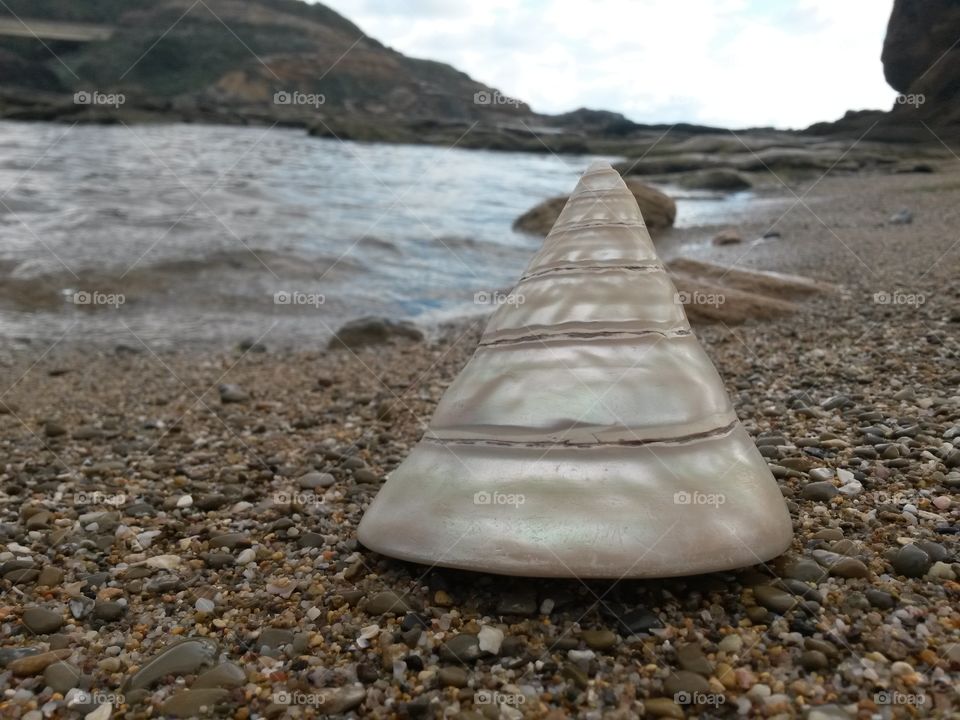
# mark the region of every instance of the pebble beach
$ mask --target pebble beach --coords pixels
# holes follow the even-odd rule
[[[789,203],[759,211],[737,227],[743,237],[768,240],[709,248],[712,261],[807,276],[834,286],[789,317],[731,325],[720,322],[694,327],[780,487],[796,533],[790,551],[771,562],[733,572],[648,581],[530,580],[415,565],[377,555],[357,544],[355,527],[383,481],[420,438],[439,398],[473,352],[485,318],[444,325],[423,342],[404,341],[355,350],[274,347],[268,334],[236,350],[156,349],[132,336],[119,345],[69,342],[9,344],[0,373],[0,716],[30,720],[220,716],[241,719],[294,717],[447,718],[807,718],[811,720],[960,717],[960,289],[957,283],[959,163],[932,173],[830,176],[815,184],[795,182],[777,190]]]

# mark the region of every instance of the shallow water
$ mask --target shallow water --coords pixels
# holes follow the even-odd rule
[[[54,339],[62,336],[137,344],[139,338],[157,342],[218,341],[261,336],[320,339],[345,320],[370,313],[410,318],[427,323],[490,309],[474,302],[476,292],[512,286],[541,240],[510,230],[513,219],[542,199],[571,191],[579,174],[594,158],[358,143],[312,138],[300,130],[179,125],[143,126],[78,126],[0,122],[0,336]],[[748,204],[749,194],[725,198],[689,192],[678,200],[678,228],[718,221]]]

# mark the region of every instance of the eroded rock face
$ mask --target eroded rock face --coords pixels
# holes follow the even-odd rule
[[[895,0],[888,26],[881,57],[887,82],[899,92],[907,93],[919,79],[935,65],[954,65],[954,73],[957,56],[946,56],[956,42],[960,28],[960,5],[952,0]]]
[[[952,0],[895,0],[888,26],[881,57],[888,84],[906,96],[923,96],[923,102],[899,101],[892,111],[902,120],[913,118],[945,124],[960,122],[960,45],[955,44],[960,34],[960,4]]]

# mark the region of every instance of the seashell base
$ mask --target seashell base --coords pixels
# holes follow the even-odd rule
[[[493,455],[484,444],[451,444],[428,440],[421,443],[380,492],[361,524],[359,539],[367,547],[390,556],[424,564],[530,577],[626,578],[672,577],[738,568],[770,560],[788,549],[792,535],[791,523],[778,488],[748,434],[738,424],[723,434],[678,443],[638,446],[611,444],[587,448],[500,446]]]

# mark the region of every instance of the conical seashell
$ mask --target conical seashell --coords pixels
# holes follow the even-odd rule
[[[517,575],[559,577],[666,577],[729,569],[765,561],[785,551],[791,540],[791,523],[781,493],[762,456],[740,424],[716,370],[691,331],[673,285],[658,258],[635,201],[617,172],[604,162],[588,168],[554,226],[511,295],[492,316],[474,356],[442,397],[426,435],[384,484],[358,528],[361,543],[385,555],[426,564]]]

